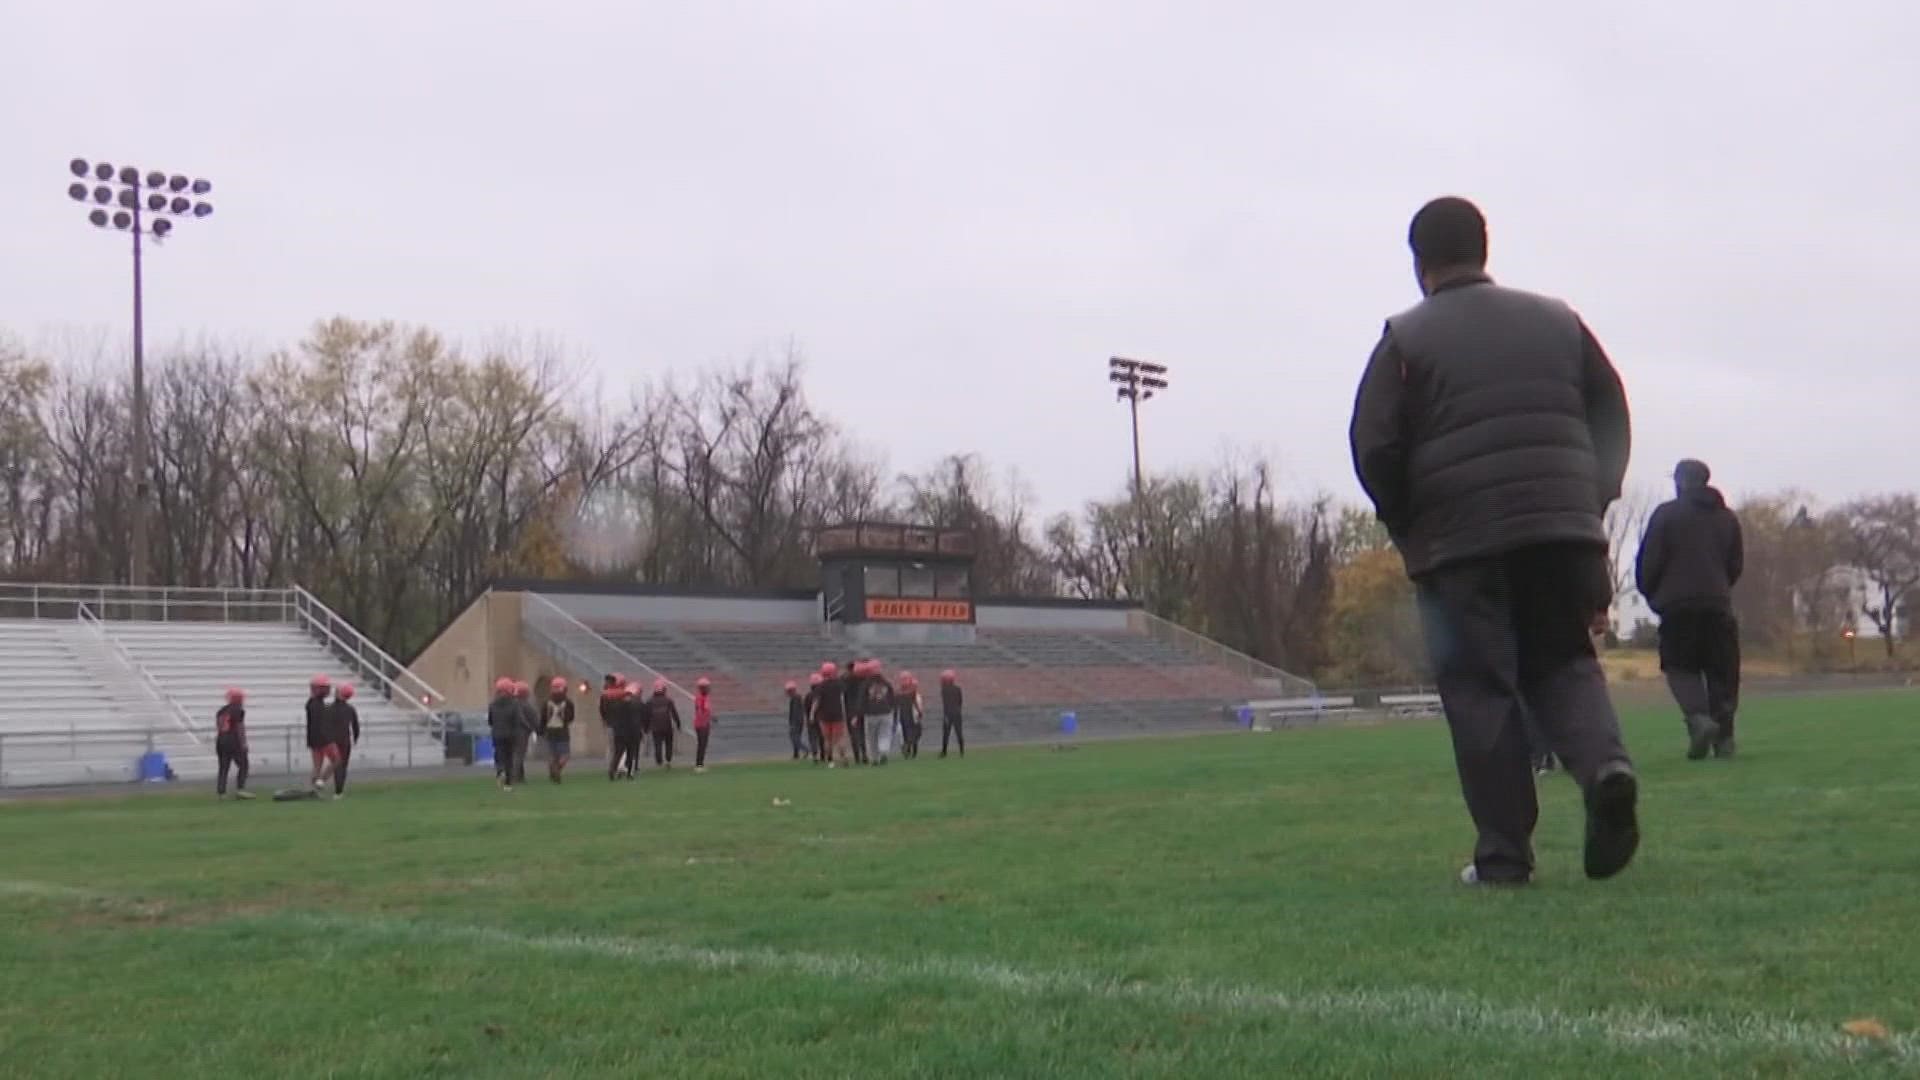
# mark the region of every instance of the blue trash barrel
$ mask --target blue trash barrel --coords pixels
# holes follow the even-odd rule
[[[1240,726],[1251,728],[1253,724],[1254,716],[1254,710],[1249,706],[1242,705],[1237,711],[1237,718]]]
[[[170,770],[164,753],[157,751],[149,751],[141,755],[137,764],[137,772],[140,782],[163,782],[169,779]]]
[[[1071,735],[1077,731],[1077,713],[1072,711],[1061,713],[1060,722],[1060,729],[1063,734]]]
[[[474,740],[472,764],[491,766],[494,754],[493,741],[490,736],[480,736]]]

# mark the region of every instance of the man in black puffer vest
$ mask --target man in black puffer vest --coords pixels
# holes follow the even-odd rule
[[[1495,285],[1486,273],[1486,226],[1478,209],[1464,199],[1442,198],[1420,209],[1408,234],[1423,302],[1388,320],[1358,390],[1349,438],[1357,472],[1415,583],[1432,665],[1451,733],[1465,800],[1478,832],[1474,861],[1460,875],[1469,884],[1521,884],[1531,880],[1538,805],[1525,730],[1528,713],[1586,795],[1585,872],[1592,879],[1611,877],[1627,865],[1638,846],[1637,784],[1588,629],[1612,601],[1602,512],[1620,493],[1631,443],[1627,405],[1619,378],[1594,336],[1566,303]]]
[[[1711,486],[1708,465],[1692,459],[1681,461],[1675,469],[1676,498],[1658,507],[1648,520],[1636,562],[1637,587],[1659,619],[1659,660],[1676,703],[1682,708],[1689,737],[1688,758],[1732,757],[1740,678],[1739,632],[1732,605],[1732,589],[1742,574],[1744,551],[1740,522],[1718,490]]]

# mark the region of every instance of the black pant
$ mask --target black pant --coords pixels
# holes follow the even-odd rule
[[[1730,612],[1722,610],[1674,611],[1663,616],[1659,628],[1659,661],[1675,700],[1686,716],[1708,716],[1718,725],[1721,739],[1733,738],[1741,675],[1741,659],[1738,622]]]
[[[337,744],[339,759],[335,764],[333,773],[334,787],[336,795],[343,793],[346,785],[348,769],[352,750],[352,744],[349,740]]]
[[[623,770],[630,773],[638,770],[640,759],[641,735],[638,730],[616,728],[611,729],[611,744],[609,758],[609,777],[612,778],[620,774]]]
[[[523,730],[516,733],[514,737],[514,750],[512,783],[522,783],[525,779],[525,766],[529,754],[531,739],[531,733]]]
[[[493,736],[494,762],[497,776],[511,786],[515,766],[514,757],[516,739],[512,733]]]
[[[1534,859],[1530,840],[1539,814],[1526,732],[1530,713],[1550,749],[1585,790],[1610,766],[1629,763],[1589,630],[1593,616],[1610,602],[1611,588],[1603,547],[1579,544],[1546,544],[1519,549],[1504,555],[1443,566],[1421,576],[1416,582],[1423,627],[1452,739],[1463,793],[1478,834],[1474,860],[1482,881],[1512,880],[1529,874]]]
[[[670,730],[665,732],[654,732],[652,737],[654,757],[657,765],[669,764],[673,761],[674,739],[674,733]]]
[[[866,727],[864,715],[849,716],[848,725],[848,732],[852,747],[853,760],[857,763],[867,763],[868,757],[866,742]]]
[[[224,795],[227,790],[229,769],[237,765],[236,790],[245,791],[249,772],[249,762],[245,747],[239,740],[227,735],[221,735],[216,738],[216,752],[218,764],[217,794]]]
[[[820,725],[817,721],[809,721],[807,728],[807,734],[815,762],[823,762],[827,760],[829,749]]]
[[[804,725],[789,725],[789,734],[793,760],[799,760],[807,748]]]
[[[696,740],[696,768],[704,767],[711,733],[711,728],[695,728]]]
[[[962,723],[962,716],[957,713],[943,716],[942,746],[941,753],[944,757],[948,751],[949,735],[957,742],[960,754],[964,757],[964,735]]]

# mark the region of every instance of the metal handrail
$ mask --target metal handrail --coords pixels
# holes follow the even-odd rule
[[[549,647],[554,659],[572,663],[596,682],[603,681],[606,675],[617,672],[631,677],[664,682],[690,711],[693,697],[686,689],[613,643],[541,593],[522,592],[522,629]],[[589,655],[582,649],[598,651],[598,656]]]
[[[400,703],[418,713],[430,731],[438,732],[442,721],[432,706],[446,700],[439,692],[300,585],[294,585],[287,591],[292,599],[291,609],[296,623],[302,622],[344,658],[351,658],[362,671],[382,683],[389,702]],[[346,636],[334,633],[334,626],[344,628]]]
[[[33,582],[20,583],[0,583],[0,611],[24,606],[29,618],[64,617],[73,606],[86,602],[103,621],[110,621],[109,607],[123,605],[156,609],[159,621],[168,621],[176,610],[219,611],[221,622],[232,622],[236,613],[272,612],[285,622],[289,591],[278,588],[166,587]]]
[[[1142,619],[1148,631],[1148,636],[1172,644],[1178,648],[1210,658],[1224,666],[1242,671],[1248,678],[1278,682],[1283,688],[1292,687],[1303,693],[1314,693],[1315,685],[1311,680],[1288,672],[1144,610],[1135,610],[1134,614]]]
[[[105,624],[82,602],[76,608],[76,621],[80,623],[110,650],[122,667],[136,678],[145,693],[158,705],[170,713],[176,724],[198,745],[205,745],[201,734],[195,730],[191,717],[179,703],[161,687],[148,670],[106,629]]]

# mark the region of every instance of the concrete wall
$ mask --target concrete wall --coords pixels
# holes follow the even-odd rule
[[[983,630],[1071,631],[1097,633],[1120,633],[1130,630],[1129,609],[1043,605],[1025,606],[1014,604],[982,604],[976,610],[976,624]]]
[[[467,712],[482,712],[491,700],[493,681],[503,675],[528,681],[560,675],[568,679],[580,718],[574,729],[574,752],[578,757],[605,754],[605,738],[597,714],[597,686],[584,696],[576,690],[585,673],[560,669],[552,658],[527,646],[521,633],[521,593],[489,592],[484,594],[454,620],[416,659],[410,668],[447,698],[440,707]],[[544,693],[545,686],[535,686],[536,695]]]
[[[823,620],[820,599],[759,599],[751,598],[543,593],[550,601],[584,623],[632,622],[750,624],[817,626]]]

